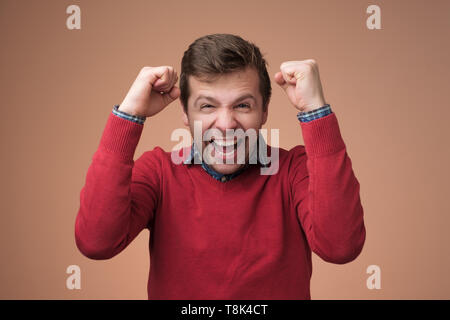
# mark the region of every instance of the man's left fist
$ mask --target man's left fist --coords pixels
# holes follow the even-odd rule
[[[283,62],[280,67],[281,71],[276,73],[274,77],[277,84],[283,88],[292,104],[299,110],[305,112],[320,108],[326,104],[325,101],[319,74],[318,66],[315,60],[311,59],[300,61],[291,61]]]

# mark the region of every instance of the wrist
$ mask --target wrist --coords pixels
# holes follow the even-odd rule
[[[307,105],[301,110],[300,111],[304,112],[308,112],[316,110],[326,105],[326,103],[324,99],[319,99],[317,101]]]
[[[128,114],[134,116],[139,116],[132,108],[124,106],[125,105],[119,105],[117,110]]]

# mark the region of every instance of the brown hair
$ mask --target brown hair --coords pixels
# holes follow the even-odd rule
[[[184,53],[181,64],[180,83],[180,99],[186,113],[187,111],[187,102],[190,94],[189,90],[188,81],[190,75],[205,81],[221,74],[245,69],[247,67],[254,67],[258,73],[259,79],[259,89],[262,96],[263,104],[263,111],[266,111],[271,94],[271,85],[269,76],[266,67],[266,62],[257,46],[243,39],[239,36],[231,34],[211,34],[196,39],[188,48]]]

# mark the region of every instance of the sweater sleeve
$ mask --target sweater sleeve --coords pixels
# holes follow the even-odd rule
[[[75,238],[77,246],[81,253],[90,259],[108,259],[118,254],[146,227],[150,228],[157,203],[159,192],[160,171],[157,160],[149,160],[145,152],[137,161],[132,160],[143,129],[143,125],[122,118],[110,113],[97,150],[94,154],[86,175],[85,184],[80,193],[80,205],[75,224]]]
[[[353,172],[351,161],[346,151],[346,147],[342,138],[335,113],[331,113],[325,117],[309,122],[300,123],[302,130],[305,146],[298,146],[292,149],[293,153],[289,171],[291,187],[291,193],[298,218],[304,231],[311,249],[325,261],[338,264],[343,264],[354,260],[361,252],[365,241],[366,233],[363,218],[363,210],[360,199],[360,185]]]

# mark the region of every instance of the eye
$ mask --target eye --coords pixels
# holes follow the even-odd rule
[[[236,107],[241,109],[250,108],[250,105],[246,103],[242,103],[236,106]]]
[[[204,104],[206,105],[202,105],[200,108],[200,109],[209,108],[213,108],[213,106],[208,104]]]

